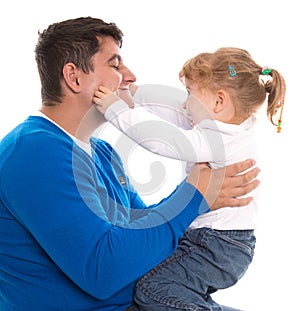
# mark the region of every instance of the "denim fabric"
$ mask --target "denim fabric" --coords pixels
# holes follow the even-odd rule
[[[167,259],[148,273],[140,280],[136,286],[135,301],[140,306],[140,310],[146,311],[151,310],[159,311],[180,310],[203,311],[214,311],[237,310],[227,307],[221,306],[212,300],[211,294],[219,289],[224,289],[233,285],[243,276],[247,269],[253,258],[256,239],[253,230],[231,230],[221,231],[208,228],[201,228],[187,231],[183,239],[181,239],[177,250]]]

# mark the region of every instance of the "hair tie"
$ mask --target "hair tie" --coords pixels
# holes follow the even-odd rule
[[[273,70],[269,67],[267,66],[263,66],[265,67],[262,67],[261,74],[264,75],[269,75],[272,71]]]
[[[236,76],[237,73],[234,67],[230,65],[229,64],[228,68],[230,76],[232,77]]]

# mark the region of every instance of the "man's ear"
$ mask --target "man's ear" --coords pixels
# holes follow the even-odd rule
[[[217,113],[221,112],[226,106],[228,98],[227,97],[227,92],[225,92],[225,91],[221,89],[217,91],[216,95],[216,99],[214,107],[214,112]]]
[[[80,83],[78,77],[78,70],[76,66],[72,63],[68,63],[64,65],[63,70],[63,76],[66,84],[72,91],[76,93],[80,92],[81,88]]]

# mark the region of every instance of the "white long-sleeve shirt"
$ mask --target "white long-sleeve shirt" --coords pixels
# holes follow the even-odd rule
[[[135,101],[144,105],[136,105],[134,109],[128,108],[127,104],[120,100],[109,107],[105,113],[105,118],[139,144],[148,150],[163,156],[188,162],[187,170],[196,162],[208,162],[212,168],[218,168],[250,158],[257,160],[256,145],[254,134],[254,125],[256,121],[254,115],[239,125],[223,123],[215,120],[205,119],[192,128],[190,124],[190,119],[182,109],[183,95],[178,93],[176,99],[171,96],[159,96],[160,92],[153,92],[153,85],[139,89],[134,97]],[[255,190],[252,194],[255,198],[249,205],[241,207],[226,207],[200,216],[191,224],[191,228],[208,227],[221,230],[255,229],[256,201]],[[149,103],[151,97],[160,103]]]

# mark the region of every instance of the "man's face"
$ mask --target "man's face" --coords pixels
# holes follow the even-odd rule
[[[101,47],[99,51],[94,55],[93,60],[94,71],[90,71],[86,76],[85,83],[86,83],[85,87],[93,94],[98,89],[99,85],[103,85],[113,91],[116,91],[119,87],[121,83],[122,79],[122,74],[119,69],[120,65],[122,61],[120,54],[120,49],[119,47],[112,37],[104,37],[98,39]]]
[[[98,88],[101,85],[109,89],[114,92],[121,88],[128,88],[128,86],[136,81],[136,77],[134,75],[123,63],[122,57],[120,55],[120,49],[118,45],[112,37],[98,38],[101,47],[98,53],[94,54],[93,61],[94,71],[90,71],[89,73],[85,75],[84,82],[85,84],[83,88],[87,93],[86,94],[91,100],[95,92]]]

